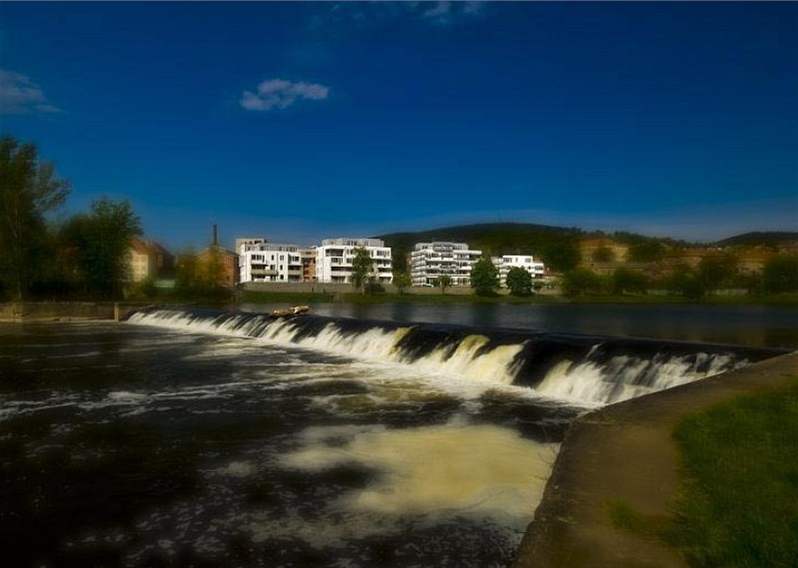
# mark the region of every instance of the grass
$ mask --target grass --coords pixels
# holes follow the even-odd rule
[[[798,566],[798,378],[789,387],[755,395],[742,396],[686,418],[673,432],[682,456],[680,492],[670,519],[643,515],[621,500],[608,503],[607,512],[613,526],[643,537],[661,540],[680,550],[690,565],[699,568],[758,568],[762,567],[785,568]]]
[[[664,535],[667,541],[684,552],[691,565],[705,567],[719,566],[741,568],[798,566],[798,380],[788,388],[757,395],[743,396],[685,419],[674,433],[682,453],[683,487],[676,505],[675,519]]]

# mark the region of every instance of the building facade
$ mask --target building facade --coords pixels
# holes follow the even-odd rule
[[[128,257],[129,275],[130,281],[136,283],[149,279],[153,279],[163,275],[172,271],[174,267],[174,257],[163,246],[156,242],[135,237],[131,241]]]
[[[217,284],[222,287],[231,288],[236,286],[239,281],[239,274],[238,255],[232,251],[217,245],[213,245],[201,251],[197,256],[197,261],[200,268],[206,270],[214,263],[218,263]]]
[[[385,284],[393,281],[391,248],[385,246],[383,240],[364,238],[337,238],[323,240],[320,246],[315,248],[315,268],[317,281],[323,283],[352,283],[352,262],[357,248],[365,248],[373,262],[373,274],[377,282]]]
[[[545,268],[544,263],[535,260],[532,255],[505,255],[498,257],[492,257],[492,262],[497,269],[499,274],[499,281],[500,287],[506,287],[506,280],[508,272],[513,268],[521,268],[529,272],[533,279],[542,279],[545,274]]]
[[[413,286],[434,286],[439,277],[445,275],[450,277],[452,286],[468,286],[470,282],[470,275],[473,264],[481,257],[482,251],[470,249],[466,243],[448,242],[423,242],[416,243],[410,257],[411,278]]]
[[[241,242],[239,251],[239,263],[240,279],[241,283],[250,282],[302,282],[304,278],[304,271],[303,256],[307,256],[307,250],[298,245],[270,243],[264,239],[257,241],[249,239],[250,242]]]

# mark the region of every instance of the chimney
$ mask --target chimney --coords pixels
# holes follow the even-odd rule
[[[213,237],[212,246],[217,247],[218,245],[218,228],[217,224],[213,224]]]

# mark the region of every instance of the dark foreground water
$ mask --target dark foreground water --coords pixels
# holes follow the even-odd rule
[[[488,326],[742,343],[750,345],[798,345],[796,310],[685,308],[522,306],[349,306],[317,306],[316,313],[386,319],[400,323],[380,323],[310,316],[291,321],[208,310],[180,311],[152,310],[134,315],[129,323],[0,324],[0,547],[3,566],[326,566],[335,567],[410,566],[507,567],[536,508],[568,422],[587,408],[652,392],[739,367],[773,354],[764,350],[493,330]],[[468,324],[467,328],[404,324],[410,320]]]
[[[565,427],[578,408],[538,398],[528,389],[430,374],[406,365],[383,364],[221,335],[199,334],[123,324],[0,325],[0,534],[4,566],[505,566],[509,562],[538,501]]]

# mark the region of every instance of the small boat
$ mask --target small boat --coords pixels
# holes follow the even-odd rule
[[[301,315],[310,312],[310,307],[306,305],[300,305],[282,309],[276,309],[271,312],[271,315],[277,317],[287,317]]]

